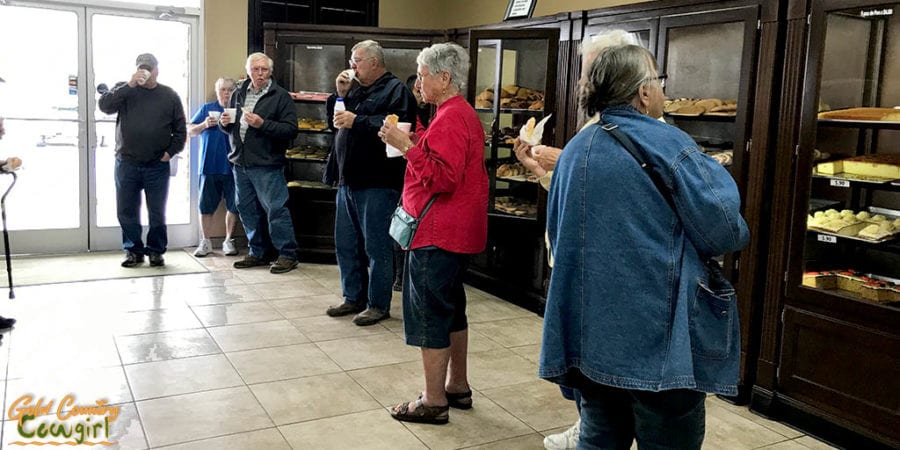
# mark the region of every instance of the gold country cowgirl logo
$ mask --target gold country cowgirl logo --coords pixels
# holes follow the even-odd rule
[[[115,422],[120,412],[120,406],[109,406],[106,399],[96,400],[94,404],[78,405],[73,394],[68,394],[57,402],[52,399],[47,401],[42,397],[36,400],[32,395],[25,394],[11,403],[7,412],[8,420],[16,421],[18,434],[23,439],[10,442],[10,445],[26,446],[31,445],[41,446],[46,445],[85,445],[92,446],[96,445],[109,446],[117,444],[117,442],[110,442],[110,423]]]

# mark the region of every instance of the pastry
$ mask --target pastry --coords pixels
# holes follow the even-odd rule
[[[900,111],[897,112],[889,113],[883,116],[880,120],[883,121],[900,121]]]
[[[702,106],[697,106],[693,105],[691,106],[687,106],[679,108],[675,112],[676,114],[685,115],[694,115],[698,116],[706,112],[706,108]]]
[[[399,117],[395,114],[390,114],[385,117],[385,121],[386,123],[390,123],[395,126],[397,125],[399,121]]]
[[[710,110],[713,108],[721,106],[723,104],[722,100],[713,98],[711,99],[705,99],[697,101],[693,106],[703,106],[706,110]]]
[[[837,278],[832,272],[805,272],[803,275],[803,279],[802,284],[806,286],[822,289],[837,289]]]

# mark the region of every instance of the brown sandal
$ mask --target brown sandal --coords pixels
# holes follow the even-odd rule
[[[395,420],[409,422],[433,424],[447,424],[449,421],[449,406],[428,406],[423,404],[421,397],[415,401],[402,403],[390,411],[391,415]]]
[[[471,409],[473,405],[472,396],[472,391],[470,390],[465,391],[467,392],[455,393],[446,392],[446,397],[448,401],[448,405],[451,407],[464,410]]]
[[[473,405],[472,396],[472,391],[470,390],[465,391],[467,392],[455,393],[446,392],[445,395],[448,401],[448,407],[465,410],[471,409]],[[424,394],[420,393],[419,400],[421,400]]]

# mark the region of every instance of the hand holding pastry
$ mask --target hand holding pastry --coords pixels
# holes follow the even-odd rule
[[[544,175],[545,171],[540,166],[536,160],[531,155],[532,147],[519,138],[516,138],[514,142],[514,150],[516,157],[522,164],[526,168],[539,177]]]
[[[542,168],[547,171],[553,170],[562,151],[562,149],[543,145],[540,145],[532,147],[532,153],[534,158],[540,166]]]
[[[251,127],[256,128],[260,128],[260,127],[264,121],[262,117],[256,114],[251,112],[249,113],[245,112],[243,116],[243,120]]]

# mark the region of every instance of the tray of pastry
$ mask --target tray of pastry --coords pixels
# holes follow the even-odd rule
[[[515,216],[535,217],[537,214],[537,204],[523,200],[515,197],[507,196],[499,196],[495,198],[494,210],[500,212]]]
[[[296,146],[285,151],[285,156],[290,159],[311,160],[324,161],[327,157],[330,150],[326,147],[307,145],[303,146]]]
[[[288,187],[298,188],[317,189],[327,189],[325,190],[335,189],[331,186],[320,182],[315,181],[299,180],[292,180],[287,183]]]
[[[320,102],[326,102],[330,94],[328,93],[320,92],[302,91],[297,92],[289,92],[292,99],[296,100],[300,100]]]
[[[668,100],[664,103],[664,112],[671,116],[692,117],[705,116],[734,117],[737,113],[737,101],[730,99],[723,100],[715,98],[703,99],[682,98],[678,99]]]
[[[890,108],[862,107],[844,109],[821,112],[817,115],[820,121],[848,122],[875,121],[886,123],[900,124],[900,107]]]
[[[807,216],[807,228],[812,231],[823,234],[843,238],[871,243],[880,243],[892,240],[900,236],[900,212],[882,208],[870,207],[868,211],[862,211],[858,212],[847,209],[840,211],[833,209],[819,211]]]
[[[900,280],[870,273],[864,273],[853,270],[828,270],[826,271],[816,271],[804,272],[802,283],[805,286],[826,290],[843,291],[854,294],[864,299],[873,301],[877,303],[888,304],[900,302]]]
[[[509,179],[515,181],[525,181],[531,172],[520,163],[513,163],[501,164],[496,171],[496,177],[499,179]]]

